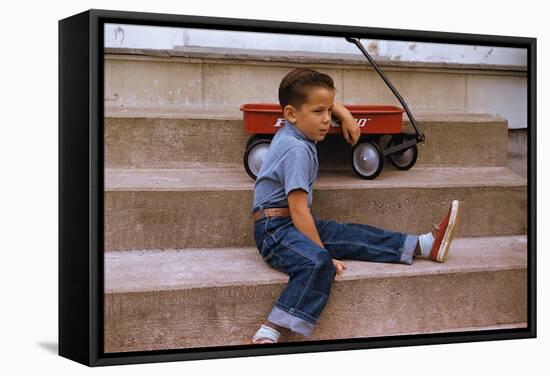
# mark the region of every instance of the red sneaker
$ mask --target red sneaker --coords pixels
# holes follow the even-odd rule
[[[446,262],[450,246],[450,245],[456,234],[456,228],[460,221],[462,206],[458,200],[453,200],[452,204],[447,214],[438,225],[435,225],[436,230],[434,236],[434,242],[429,257],[432,260],[438,262]]]

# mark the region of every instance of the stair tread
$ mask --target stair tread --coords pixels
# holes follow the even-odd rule
[[[325,169],[321,168],[314,188],[326,190],[337,189],[355,189],[366,188],[370,189],[385,188],[437,188],[460,187],[522,187],[527,185],[527,180],[511,171],[508,167],[414,167],[407,171],[401,171],[391,168],[386,168],[376,180],[365,180],[357,177],[351,168],[329,168]],[[185,191],[208,190],[253,190],[253,182],[240,164],[229,164],[189,163],[186,168],[170,169],[105,169],[105,191]]]
[[[243,120],[243,113],[239,108],[231,109],[201,107],[195,108],[191,107],[178,109],[166,108],[129,107],[107,106],[105,109],[105,118],[143,118],[166,119],[205,119],[228,120]],[[415,111],[413,114],[415,121],[446,122],[485,123],[488,122],[508,122],[505,118],[495,115],[485,113],[452,111]],[[404,112],[403,119],[407,122],[408,117]]]
[[[263,261],[256,248],[251,247],[239,248],[140,250],[105,252],[105,293],[116,293],[171,290],[231,286],[287,283],[288,276],[271,268]],[[347,267],[340,281],[364,279],[394,278],[436,274],[468,273],[522,269],[527,268],[527,235],[485,237],[457,238],[453,242],[447,263],[437,263],[424,259],[415,259],[412,265],[390,264],[351,260],[345,260]]]

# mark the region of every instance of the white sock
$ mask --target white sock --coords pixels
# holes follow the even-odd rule
[[[433,244],[435,240],[432,233],[431,232],[429,233],[423,234],[419,236],[419,241],[421,253],[422,256],[428,257],[430,253]]]
[[[280,333],[276,330],[268,326],[264,325],[262,325],[253,338],[253,342],[262,338],[267,338],[272,340],[273,342],[277,343],[279,339],[280,335]]]

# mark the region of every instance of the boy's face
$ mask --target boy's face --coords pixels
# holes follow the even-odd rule
[[[284,113],[285,118],[291,122],[309,138],[314,141],[323,141],[330,128],[332,110],[334,103],[335,92],[324,87],[313,87],[308,90],[308,100],[298,109],[290,105],[285,106]]]

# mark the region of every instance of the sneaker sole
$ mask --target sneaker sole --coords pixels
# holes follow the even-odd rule
[[[458,200],[454,200],[452,203],[451,214],[449,220],[449,222],[437,255],[436,260],[438,262],[446,262],[450,246],[456,234],[456,230],[457,226],[460,222],[462,211],[462,206]]]
[[[265,339],[261,338],[263,339],[255,340],[251,341],[250,344],[270,344],[277,343],[270,339]]]

